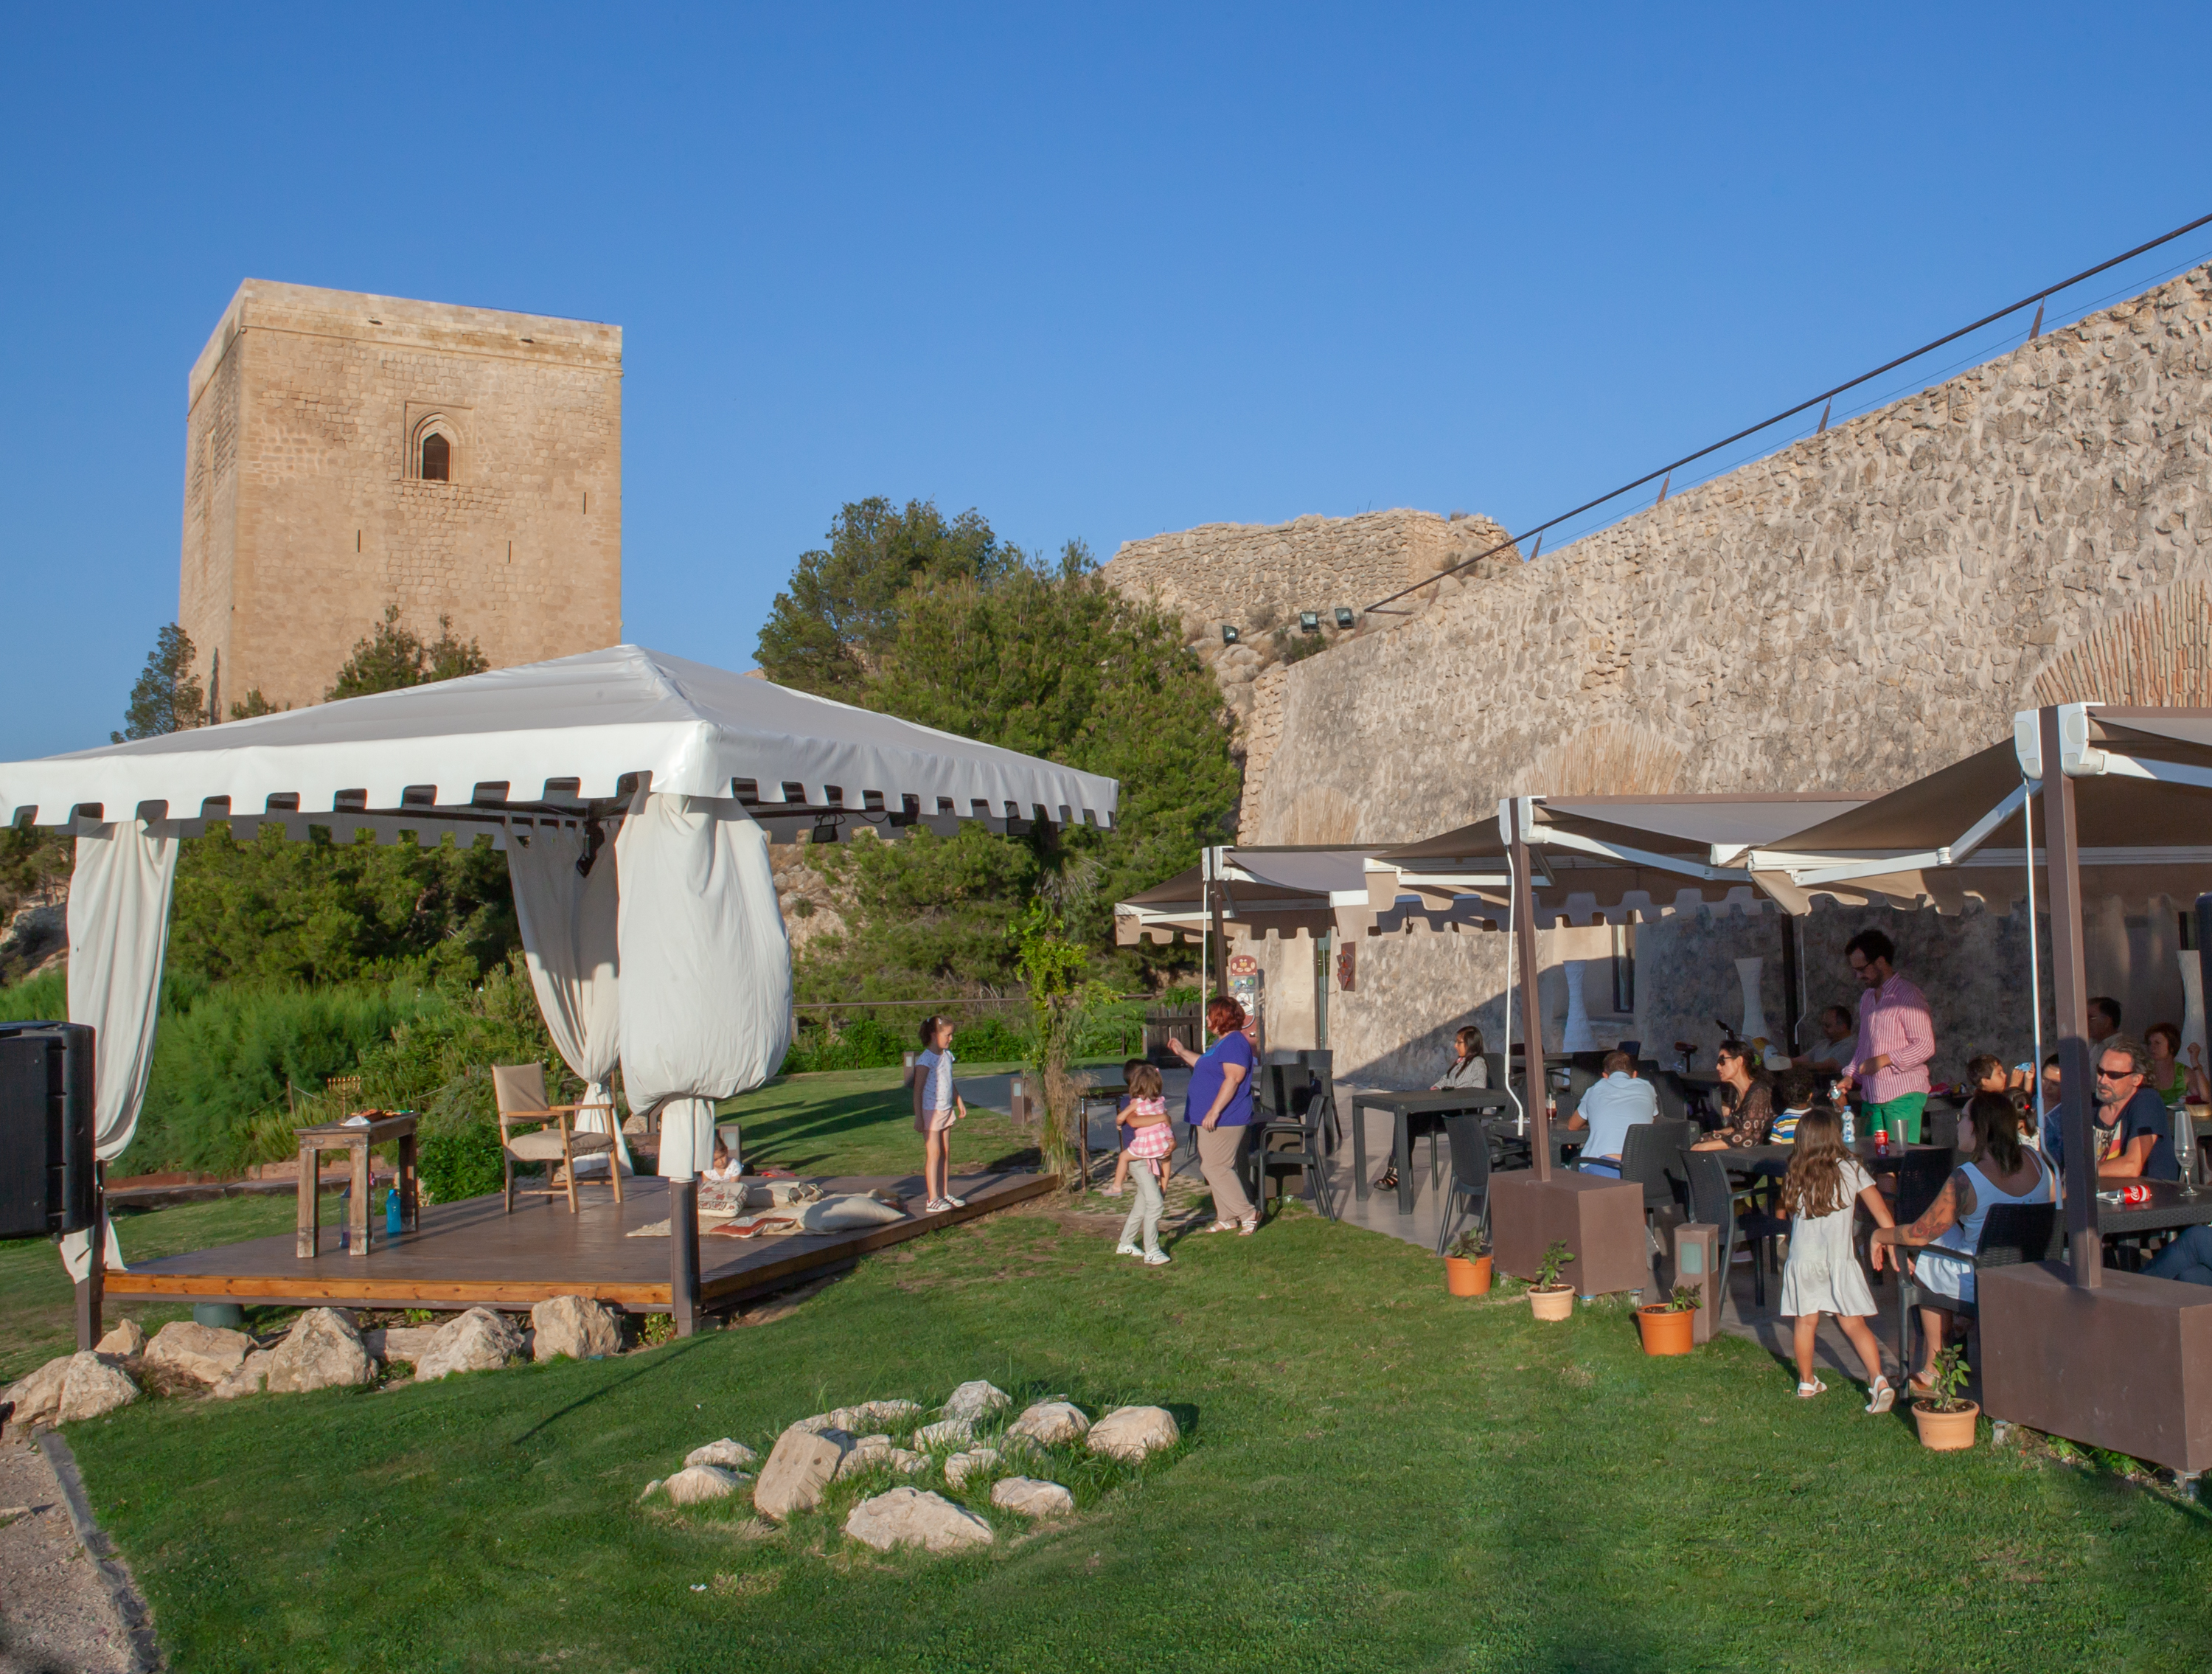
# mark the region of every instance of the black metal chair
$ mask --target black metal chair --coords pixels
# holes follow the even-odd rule
[[[1717,1258],[1724,1293],[1738,1235],[1734,1206],[1735,1189],[1719,1154],[1691,1152],[1686,1154],[1686,1174],[1692,1220],[1717,1227],[1718,1233]]]
[[[1643,1184],[1646,1214],[1680,1206],[1674,1183],[1685,1176],[1684,1155],[1694,1135],[1688,1121],[1661,1119],[1630,1127],[1625,1138],[1620,1163],[1620,1178]]]
[[[2044,1262],[2056,1257],[2060,1241],[2057,1205],[2050,1203],[1996,1203],[1989,1209],[1977,1247],[1972,1253],[1935,1245],[1899,1246],[1895,1252],[1910,1257],[1916,1266],[1923,1260],[1934,1260],[1976,1271],[2008,1265]],[[1914,1362],[1910,1354],[1912,1330],[1919,1307],[1930,1308],[1978,1321],[1978,1303],[1929,1289],[1917,1270],[1899,1272],[1897,1349],[1899,1363],[1909,1377]]]
[[[1489,1137],[1480,1115],[1468,1114],[1447,1117],[1445,1125],[1452,1169],[1446,1191],[1436,1251],[1443,1253],[1463,1211],[1472,1214],[1477,1223],[1487,1230],[1489,1217],[1489,1189],[1492,1171]]]
[[[1248,1139],[1246,1151],[1255,1190],[1254,1200],[1261,1216],[1266,1216],[1268,1181],[1291,1173],[1302,1174],[1306,1196],[1324,1215],[1336,1219],[1328,1174],[1328,1124],[1333,1115],[1333,1092],[1324,1094],[1320,1078],[1298,1054],[1287,1063],[1276,1062],[1273,1054],[1264,1069],[1267,1080],[1273,1082],[1272,1108],[1262,1106],[1262,1119],[1254,1124],[1257,1134]]]
[[[1954,1166],[1950,1152],[1908,1151],[1899,1159],[1894,1178],[1893,1217],[1899,1227],[1910,1227],[1937,1200]],[[1883,1282],[1887,1270],[1874,1275],[1875,1283]]]

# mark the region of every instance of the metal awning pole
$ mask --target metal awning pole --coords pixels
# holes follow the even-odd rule
[[[2065,1216],[2074,1278],[2084,1288],[2101,1287],[2101,1239],[2097,1221],[2097,1153],[2094,1141],[2091,1052],[2086,1036],[2086,976],[2075,799],[2072,779],[2063,771],[2058,707],[2045,706],[2039,715],[2050,903],[2053,922],[2053,981],[2062,1081],[2061,1124],[2066,1156]]]
[[[2044,1114],[2043,1084],[2044,1049],[2041,1015],[2039,923],[2035,881],[2035,845],[2033,825],[2034,798],[2031,796],[2022,805],[2025,833],[2027,920],[2031,973],[2032,1032],[2031,1088],[2038,1119],[2037,1146],[2042,1146],[2041,1119]]]
[[[1520,886],[1516,892],[1513,933],[1518,953],[1524,1058],[1523,1084],[1529,1113],[1534,1123],[1533,1163],[1539,1183],[1551,1178],[1551,1160],[1536,936],[1529,851],[1527,841],[1528,799],[1515,798],[1512,805],[1511,867]]]

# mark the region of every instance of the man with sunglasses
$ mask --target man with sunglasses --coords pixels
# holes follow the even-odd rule
[[[2099,1180],[2154,1179],[2174,1181],[2180,1178],[2172,1138],[2173,1117],[2156,1092],[2144,1084],[2148,1066],[2147,1050],[2132,1038],[2113,1033],[2097,1045],[2095,1080],[2098,1129],[2114,1132],[2109,1147],[2101,1150],[2096,1165]]]

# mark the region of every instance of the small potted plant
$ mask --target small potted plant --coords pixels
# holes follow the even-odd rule
[[[1576,1258],[1563,1241],[1554,1241],[1549,1245],[1540,1263],[1538,1278],[1529,1293],[1533,1317],[1539,1320],[1564,1321],[1571,1316],[1574,1300],[1573,1287],[1560,1279],[1560,1269]]]
[[[1492,1257],[1487,1237],[1479,1224],[1461,1233],[1449,1245],[1444,1256],[1448,1291],[1453,1296],[1475,1296],[1487,1294],[1492,1287]]]
[[[1668,1301],[1638,1307],[1637,1318],[1644,1352],[1653,1356],[1686,1354],[1692,1350],[1695,1313],[1702,1298],[1694,1287],[1677,1284]]]
[[[1955,1344],[1937,1354],[1929,1379],[1935,1398],[1917,1400],[1912,1408],[1921,1441],[1925,1447],[1938,1451],[1959,1451],[1972,1447],[1979,1410],[1978,1404],[1964,1398],[1961,1392],[1970,1373],[1960,1347]]]

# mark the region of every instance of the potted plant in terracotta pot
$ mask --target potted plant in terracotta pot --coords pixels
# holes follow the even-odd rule
[[[1486,1234],[1478,1225],[1461,1233],[1449,1245],[1444,1256],[1448,1291],[1453,1296],[1475,1296],[1489,1293],[1492,1276],[1492,1257]]]
[[[1979,1406],[1961,1395],[1969,1371],[1960,1347],[1954,1345],[1942,1351],[1935,1360],[1930,1379],[1935,1398],[1917,1400],[1912,1409],[1923,1446],[1936,1451],[1967,1450],[1973,1446]]]
[[[1540,1263],[1538,1278],[1529,1293],[1533,1316],[1539,1320],[1563,1321],[1571,1317],[1574,1298],[1572,1287],[1560,1279],[1561,1268],[1576,1258],[1563,1241],[1555,1241],[1549,1245]]]
[[[1691,1286],[1677,1285],[1668,1301],[1638,1307],[1637,1318],[1644,1352],[1651,1355],[1687,1354],[1692,1349],[1694,1316],[1700,1301],[1699,1291]]]

